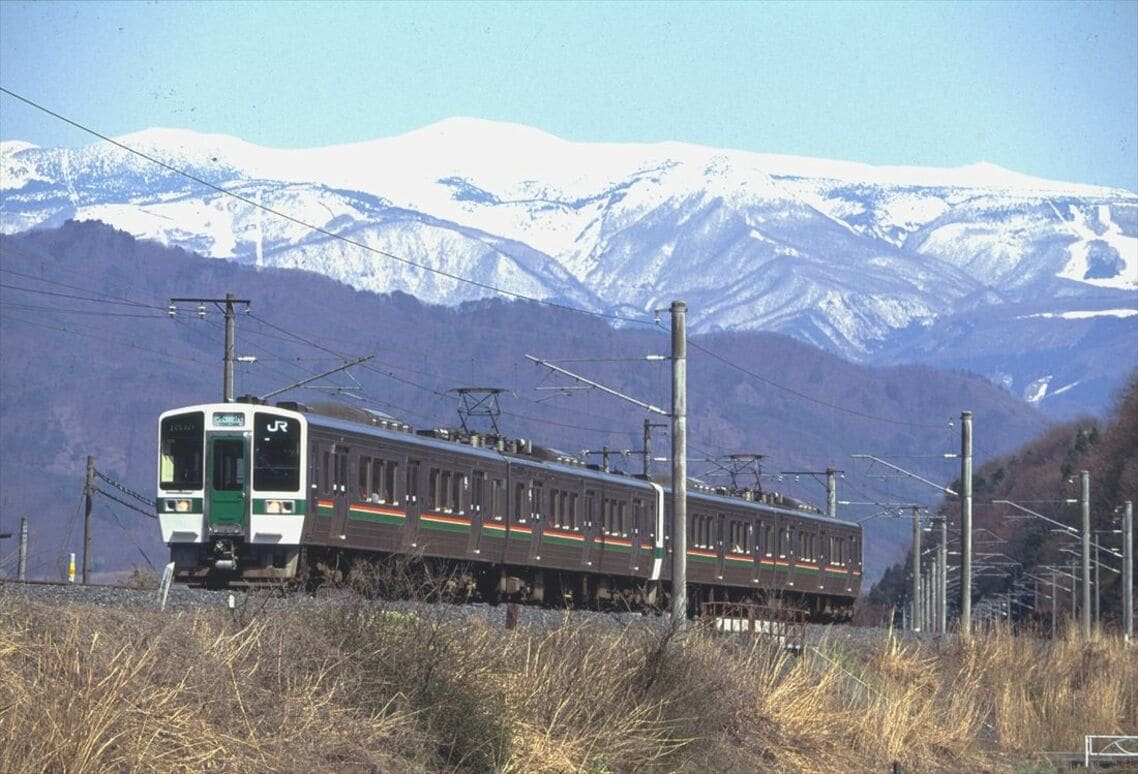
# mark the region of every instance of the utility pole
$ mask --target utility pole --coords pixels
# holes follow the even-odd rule
[[[671,412],[633,398],[553,364],[527,354],[526,358],[553,371],[563,374],[579,382],[639,406],[649,412],[671,417],[672,425],[672,505],[673,509],[672,532],[672,577],[673,589],[671,610],[675,627],[685,627],[687,618],[686,559],[687,534],[686,527],[687,501],[686,384],[686,303],[678,300],[671,303],[672,327],[672,408]],[[660,355],[649,355],[644,359],[654,362],[669,359]]]
[[[90,521],[93,508],[93,497],[95,490],[95,474],[94,457],[88,454],[87,459],[85,494],[84,541],[82,567],[82,584],[87,585],[89,581],[89,562],[91,538],[90,533]]]
[[[938,565],[939,571],[938,586],[939,608],[938,631],[943,635],[947,633],[947,517],[943,515],[940,521],[940,539],[938,549]]]
[[[686,561],[687,536],[686,527],[687,502],[686,381],[686,303],[678,300],[671,303],[672,363],[672,427],[673,585],[672,615],[674,625],[681,627],[686,626],[687,614]]]
[[[1101,583],[1099,542],[1100,538],[1096,535],[1094,550],[1094,621],[1096,626],[1101,626]]]
[[[224,377],[223,386],[223,398],[225,402],[234,402],[234,391],[235,331],[235,304],[243,304],[248,309],[251,302],[247,299],[238,299],[231,293],[227,292],[224,299],[196,298],[171,298],[168,312],[170,317],[175,316],[177,309],[177,302],[198,303],[197,313],[199,318],[205,318],[205,304],[224,305],[223,309],[225,321]]]
[[[963,411],[962,416],[962,480],[961,513],[962,517],[961,564],[961,636],[967,639],[971,635],[972,526],[972,411]]]
[[[27,546],[28,540],[28,518],[24,515],[21,519],[19,543],[17,578],[20,582],[26,581]]]
[[[838,502],[836,488],[837,474],[844,474],[844,471],[831,468],[828,468],[824,471],[782,471],[779,475],[795,475],[793,476],[808,475],[814,477],[822,474],[826,474],[827,509],[826,513],[829,518],[837,518],[837,508]],[[856,457],[869,455],[852,455]]]
[[[1090,586],[1091,582],[1090,571],[1090,507],[1089,484],[1089,471],[1083,470],[1080,474],[1081,482],[1082,524],[1082,608],[1081,613],[1083,634],[1085,638],[1089,639],[1091,635],[1091,607]]]
[[[1135,610],[1133,595],[1134,559],[1133,511],[1133,501],[1126,500],[1123,507],[1122,524],[1123,557],[1122,562],[1123,633],[1124,642],[1129,643],[1133,641],[1134,627],[1134,614]]]
[[[1052,585],[1052,597],[1051,606],[1052,610],[1051,623],[1051,638],[1054,642],[1056,635],[1056,620],[1058,616],[1058,604],[1056,574],[1056,570],[1052,567],[1051,587]]]
[[[921,629],[922,614],[921,581],[921,537],[920,508],[917,504],[912,506],[913,529],[912,552],[912,613],[913,631],[918,633]]]

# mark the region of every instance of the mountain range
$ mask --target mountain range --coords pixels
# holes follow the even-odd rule
[[[80,148],[40,148],[16,140],[0,144],[0,231],[10,234],[81,220],[100,220],[140,238],[255,267],[307,270],[369,292],[405,292],[426,303],[452,306],[498,294],[551,301],[621,317],[646,318],[675,298],[688,302],[691,332],[759,330],[786,334],[852,361],[875,366],[916,363],[975,372],[1057,417],[1101,412],[1138,360],[1138,196],[1135,192],[1029,178],[985,163],[954,169],[886,167],[686,145],[574,143],[522,126],[470,119],[450,119],[404,135],[351,145],[301,150],[265,149],[231,137],[157,128]]]
[[[88,455],[105,476],[148,498],[154,496],[157,415],[172,407],[221,400],[225,326],[213,302],[174,302],[174,316],[167,314],[171,298],[242,299],[236,319],[236,392],[311,403],[335,400],[386,412],[419,429],[458,425],[456,387],[479,384],[499,388],[500,431],[598,463],[607,447],[615,469],[641,472],[645,411],[612,397],[579,386],[525,359],[527,354],[547,359],[655,406],[670,405],[669,364],[645,357],[669,351],[668,332],[651,325],[614,328],[603,318],[535,302],[483,299],[449,307],[426,304],[404,293],[375,294],[305,271],[254,267],[153,244],[99,223],[71,223],[0,237],[0,533],[18,533],[20,516],[29,516],[32,539],[28,570],[36,578],[66,570],[66,551],[81,548],[82,498]],[[949,423],[965,409],[975,412],[976,464],[1036,436],[1050,424],[1038,410],[978,376],[915,365],[877,368],[856,364],[781,334],[746,330],[691,334],[688,351],[688,445],[690,475],[722,485],[723,456],[738,453],[764,454],[760,485],[812,503],[825,503],[825,469],[846,471],[838,482],[840,516],[866,521],[867,577],[872,579],[897,557],[909,535],[908,520],[886,510],[888,502],[929,502],[935,490],[850,458],[851,454],[885,455],[929,480],[949,482],[960,463],[943,455],[960,449],[960,430]],[[121,504],[134,500],[100,478],[98,495],[93,512],[95,570],[101,572],[166,561],[155,522]],[[653,455],[668,456],[667,420],[654,416]],[[13,573],[15,541],[0,543],[0,577]],[[366,354],[375,359],[315,381],[312,377]]]

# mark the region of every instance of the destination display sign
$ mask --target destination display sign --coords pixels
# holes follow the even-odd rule
[[[215,412],[213,415],[213,425],[216,427],[244,427],[245,423],[245,414],[238,412]]]

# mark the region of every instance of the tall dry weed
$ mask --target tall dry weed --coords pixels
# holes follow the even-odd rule
[[[835,641],[795,658],[769,642],[670,628],[659,618],[622,626],[564,618],[561,627],[507,630],[472,617],[465,621],[430,605],[394,608],[353,593],[315,605],[188,612],[127,611],[30,602],[0,591],[0,771],[10,772],[409,771],[480,772],[884,772],[896,760],[908,771],[1022,771],[1047,750],[1079,750],[1083,735],[1138,732],[1138,659],[1116,639],[1042,641],[994,628],[968,640],[910,641],[888,635],[872,646]]]

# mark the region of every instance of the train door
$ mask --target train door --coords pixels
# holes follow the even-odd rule
[[[470,475],[469,484],[469,503],[468,512],[470,520],[470,529],[467,549],[468,553],[476,555],[480,553],[480,545],[483,519],[485,514],[487,491],[487,481],[486,472],[479,470],[473,470]]]
[[[593,544],[597,528],[597,509],[598,497],[596,491],[591,489],[586,489],[584,493],[582,520],[581,526],[584,537],[581,559],[582,565],[587,567],[592,565],[594,561],[593,552]]]
[[[718,513],[715,518],[715,528],[716,578],[721,581],[724,577],[725,556],[728,549],[726,545],[728,528],[726,515],[722,513]]]
[[[543,523],[549,512],[547,486],[541,475],[535,472],[531,481],[530,496],[530,524],[531,530],[528,555],[528,561],[532,564],[540,560]]]
[[[406,478],[404,494],[404,506],[406,513],[405,525],[403,539],[403,547],[405,551],[418,547],[419,537],[419,519],[421,511],[421,504],[420,460],[408,459],[406,467]]]
[[[244,435],[217,434],[209,436],[207,469],[209,474],[206,491],[206,513],[210,534],[245,535],[247,530],[247,499],[249,485],[248,440]]]
[[[648,515],[646,501],[641,497],[634,497],[632,501],[629,537],[631,544],[630,562],[629,567],[632,574],[639,574],[646,572],[651,560],[651,520]]]
[[[827,588],[831,586],[830,564],[836,560],[833,554],[834,536],[830,529],[824,525],[818,528],[818,588]]]
[[[349,475],[349,451],[347,447],[330,441],[318,440],[313,443],[312,450],[316,460],[316,477],[314,481],[314,496],[313,509],[319,520],[327,525],[327,538],[331,541],[343,541],[346,532],[349,504],[348,479]],[[314,530],[318,533],[325,531],[318,527]]]

